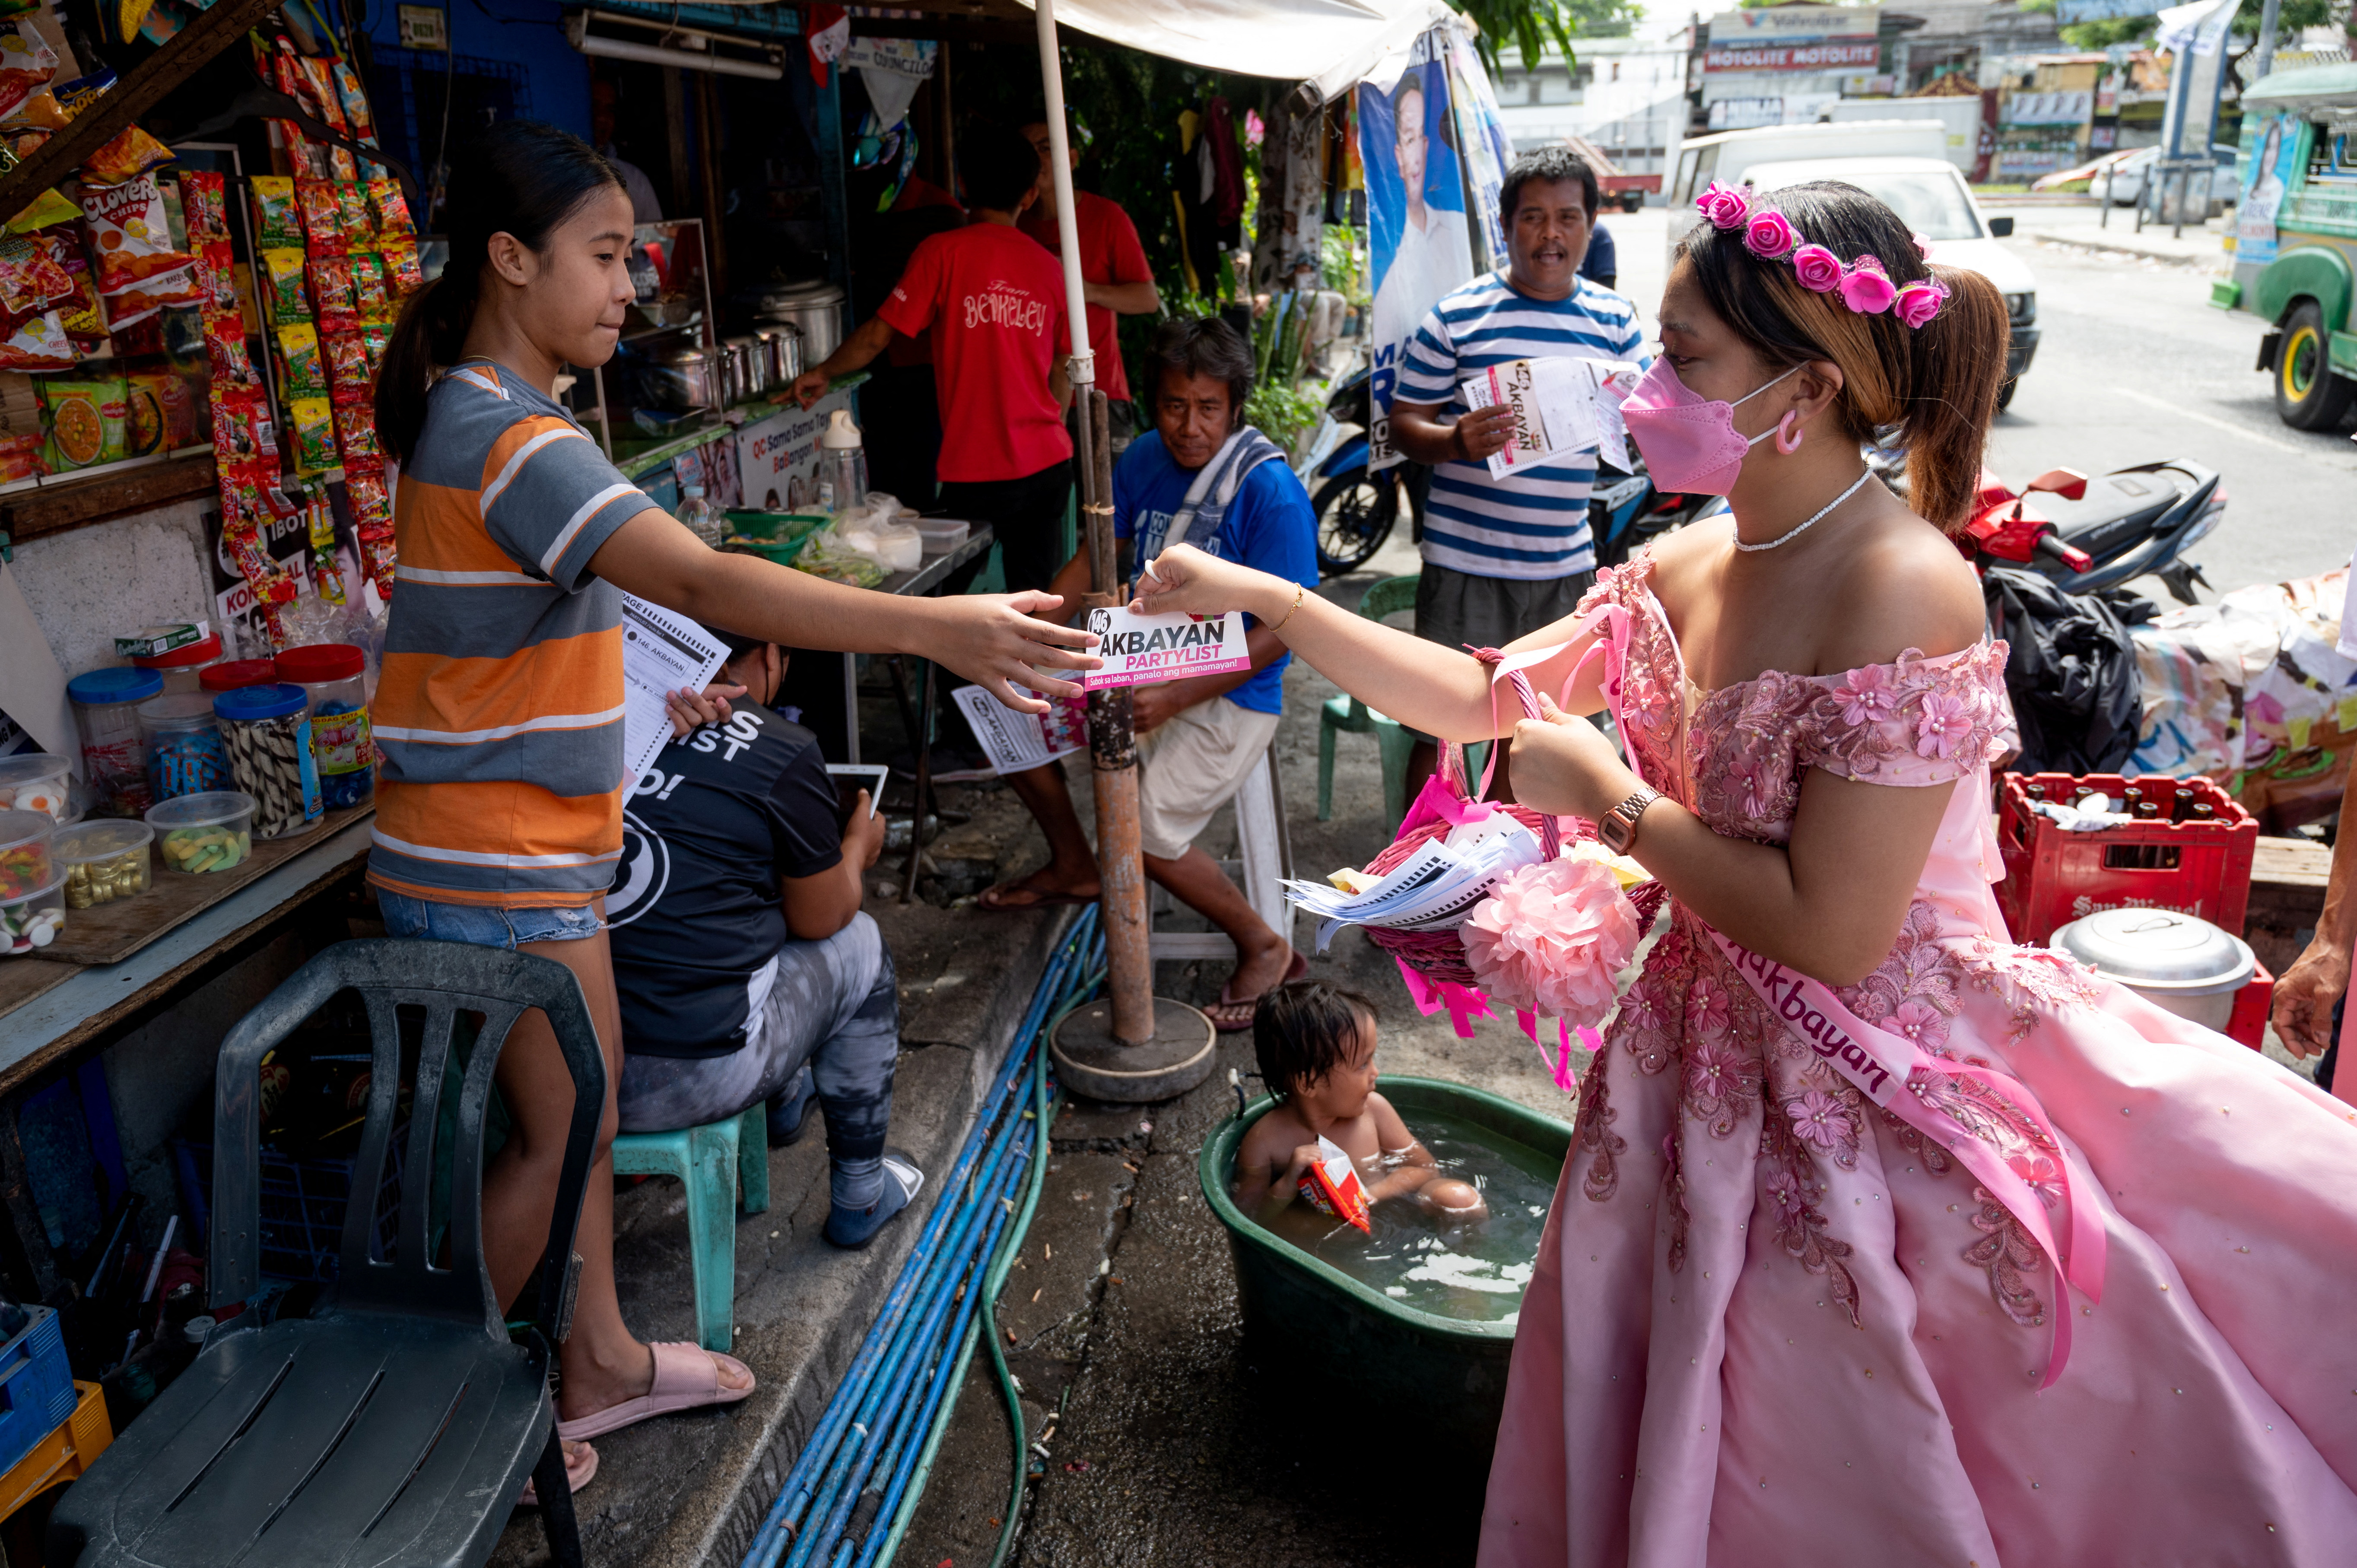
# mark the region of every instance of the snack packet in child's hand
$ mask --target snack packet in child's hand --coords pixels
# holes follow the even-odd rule
[[[257,228],[255,242],[258,249],[301,247],[304,239],[296,194],[296,183],[291,177],[257,176],[251,180]]]
[[[1372,1232],[1369,1207],[1354,1165],[1346,1152],[1322,1135],[1318,1140],[1319,1160],[1306,1169],[1299,1181],[1300,1194],[1318,1210],[1348,1222],[1363,1231]]]

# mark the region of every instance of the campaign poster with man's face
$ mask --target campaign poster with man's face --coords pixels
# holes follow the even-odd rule
[[[1402,349],[1439,297],[1473,277],[1473,262],[1466,220],[1463,178],[1455,146],[1444,32],[1437,29],[1418,40],[1400,78],[1387,88],[1370,81],[1359,87],[1359,137],[1368,198],[1373,301],[1369,333],[1375,420],[1371,467],[1380,468],[1400,460],[1388,443],[1387,420]]]

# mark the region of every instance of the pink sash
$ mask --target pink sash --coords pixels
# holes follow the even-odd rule
[[[1686,910],[1687,917],[1700,926],[1774,1015],[1878,1107],[1887,1110],[1943,1147],[2008,1211],[2052,1262],[2062,1287],[2054,1305],[2053,1350],[2040,1388],[2052,1387],[2066,1366],[2072,1337],[2069,1286],[2100,1303],[2107,1245],[2100,1217],[2072,1159],[2035,1096],[2017,1079],[1997,1069],[1931,1055],[1909,1040],[1858,1019],[1824,984],[1740,946]],[[1996,1149],[1928,1099],[1940,1077],[1975,1081],[2017,1106],[2051,1145],[2070,1227],[2068,1250],[2060,1245],[2041,1196]],[[1631,630],[1629,610],[1607,604],[1575,624],[1574,639],[1596,628],[1602,633],[1582,654],[1563,683],[1562,706],[1591,658],[1603,657],[1604,696],[1627,745],[1620,689]],[[1528,713],[1537,713],[1527,670],[1558,655],[1566,642],[1505,657],[1491,677],[1493,726],[1499,680],[1511,682]]]

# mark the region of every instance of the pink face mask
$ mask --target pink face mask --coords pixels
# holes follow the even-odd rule
[[[1798,371],[1796,366],[1733,403],[1702,399],[1681,382],[1666,354],[1656,360],[1621,406],[1623,422],[1645,461],[1654,486],[1664,493],[1725,496],[1733,489],[1748,449],[1775,434],[1774,427],[1749,438],[1735,429],[1731,410]]]

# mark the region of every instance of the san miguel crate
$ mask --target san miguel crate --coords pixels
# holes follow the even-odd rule
[[[2258,824],[2233,799],[2207,779],[2007,773],[1999,779],[1997,829],[2006,875],[1995,891],[2014,941],[2042,945],[2058,927],[2099,911],[2121,908],[2154,908],[2190,914],[2239,936],[2244,924]],[[2032,811],[2034,788],[2047,800],[2069,806],[2090,790],[2121,802],[2132,789],[2158,802],[2158,818],[2097,830],[2073,831]],[[2196,802],[2212,809],[2206,820],[2190,814]]]

